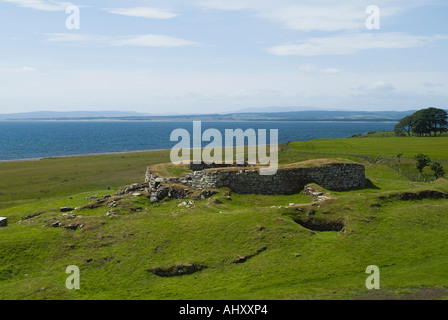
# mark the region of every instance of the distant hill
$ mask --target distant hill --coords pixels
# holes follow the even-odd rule
[[[140,121],[144,120],[161,121],[192,121],[196,120],[207,121],[397,121],[408,115],[412,114],[416,110],[404,111],[334,111],[314,110],[312,111],[290,111],[268,112],[239,112],[223,114],[173,115],[153,115],[135,112],[117,111],[87,111],[59,112],[47,111],[9,114],[0,114],[0,120],[109,120],[115,120]]]
[[[139,113],[135,112],[119,111],[75,111],[67,112],[45,111],[39,111],[35,112],[20,113],[4,114],[0,114],[0,120],[33,120],[42,119],[81,118],[109,118],[141,116],[147,116],[148,114]]]

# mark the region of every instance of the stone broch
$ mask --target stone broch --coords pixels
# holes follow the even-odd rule
[[[310,167],[304,167],[284,169],[279,169],[275,175],[267,176],[261,176],[256,168],[242,168],[225,170],[226,168],[217,169],[209,168],[195,171],[184,178],[161,178],[153,174],[149,167],[146,176],[146,180],[149,184],[151,191],[156,191],[163,183],[176,183],[185,185],[200,190],[208,188],[215,188],[228,187],[236,193],[245,194],[292,194],[300,192],[307,183],[313,182],[329,190],[336,191],[342,191],[365,186],[366,182],[365,171],[364,165],[356,163],[335,163],[326,163]]]
[[[7,225],[7,218],[5,217],[0,217],[0,227],[6,227]]]

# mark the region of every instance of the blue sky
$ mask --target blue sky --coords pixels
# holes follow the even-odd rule
[[[367,110],[412,110],[430,106],[448,108],[448,64],[446,60],[448,50],[447,3],[441,0],[368,0],[337,1],[323,0],[228,0],[102,1],[0,0],[0,38],[2,42],[0,54],[0,113],[24,112],[42,110],[64,111],[85,110],[125,110],[157,114],[230,112],[243,109],[272,107],[285,108]],[[376,5],[380,10],[380,30],[368,30],[365,25],[368,5]],[[76,5],[80,13],[80,29],[68,30],[66,7]]]

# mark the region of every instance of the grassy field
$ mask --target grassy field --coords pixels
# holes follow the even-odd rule
[[[143,182],[146,166],[169,162],[169,151],[43,159],[45,160],[0,163],[0,216],[8,217],[9,227],[0,228],[0,299],[329,299],[404,298],[417,296],[429,299],[448,299],[448,217],[448,199],[407,200],[400,195],[430,190],[448,193],[448,181],[444,179],[430,179],[431,171],[425,171],[425,179],[418,179],[412,160],[415,154],[422,152],[445,163],[448,159],[448,137],[424,138],[370,137],[302,142],[294,142],[283,148],[279,158],[282,164],[319,158],[341,158],[364,163],[369,182],[366,188],[343,192],[331,192],[314,185],[315,189],[325,192],[332,199],[318,202],[303,194],[266,196],[236,194],[224,189],[210,199],[196,201],[189,207],[179,206],[184,200],[166,200],[153,205],[146,197],[123,196],[117,207],[105,206],[80,209],[96,200],[87,197],[113,195],[124,185]],[[161,277],[150,271],[187,263],[202,265],[203,269],[193,274],[174,277]],[[312,218],[325,223],[343,222],[343,231],[312,231],[297,222],[308,218],[312,208]],[[381,273],[381,290],[370,291],[366,289],[366,268],[370,265],[379,266]],[[65,285],[66,268],[71,265],[79,266],[81,276],[81,290],[68,290]],[[71,212],[77,217],[70,217],[60,212],[61,207],[79,208]],[[64,228],[70,224],[84,225],[76,231]],[[397,153],[403,153],[402,162],[396,163]],[[248,257],[243,263],[235,263],[243,256]],[[60,222],[63,227],[51,227],[56,222]],[[177,173],[184,174],[182,167]]]

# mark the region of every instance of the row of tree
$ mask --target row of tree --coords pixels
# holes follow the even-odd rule
[[[419,136],[432,135],[436,136],[438,132],[440,136],[444,132],[448,131],[447,127],[448,123],[448,115],[446,111],[442,109],[432,108],[428,108],[417,111],[413,114],[402,119],[400,121],[395,127],[394,130],[396,135],[406,135],[410,136],[414,134]]]

